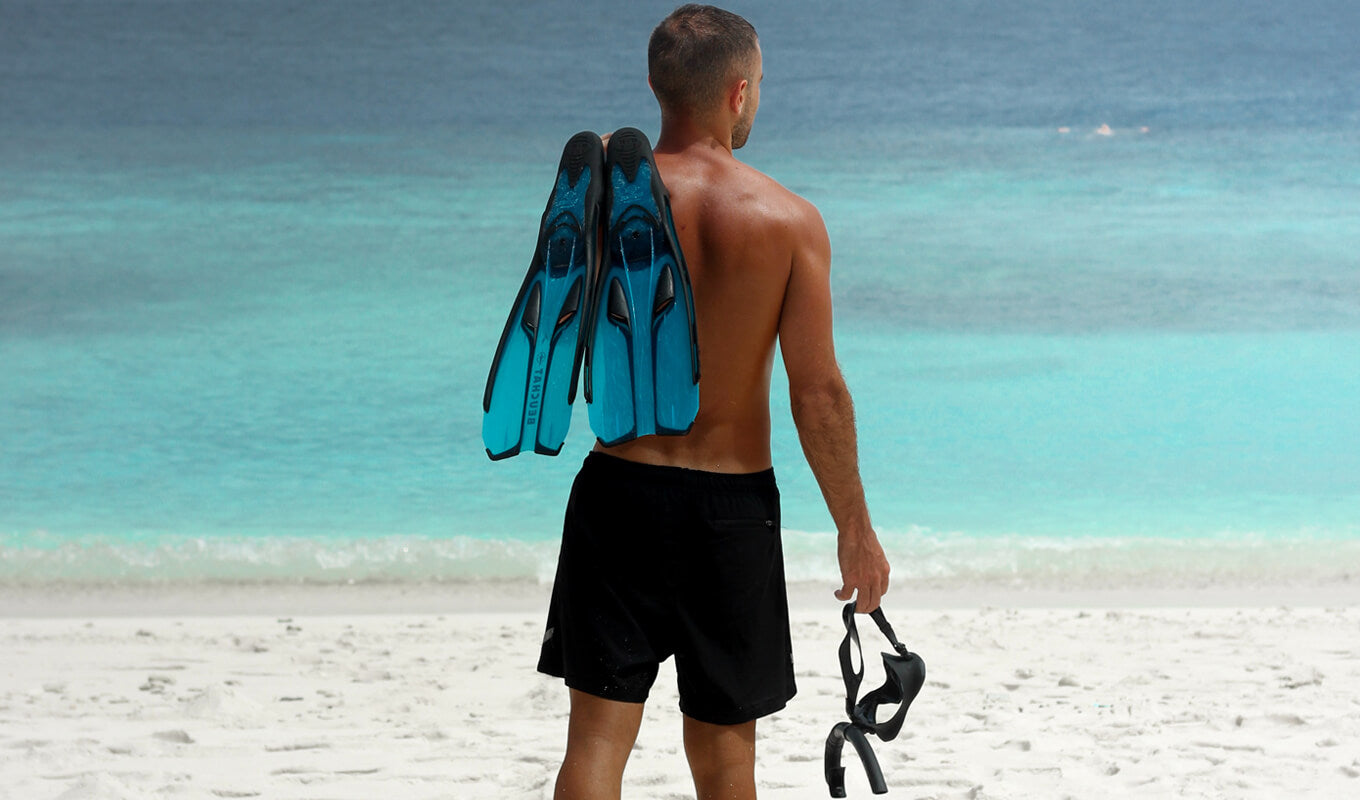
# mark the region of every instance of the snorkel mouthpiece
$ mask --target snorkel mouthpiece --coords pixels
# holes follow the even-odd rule
[[[871,790],[876,794],[883,794],[887,792],[887,787],[881,768],[863,731],[848,721],[835,724],[827,740],[824,761],[824,772],[832,798],[846,798],[844,779],[845,769],[841,765],[841,754],[845,741],[849,741],[854,747],[866,771]]]
[[[864,672],[862,650],[855,621],[856,603],[852,601],[843,608],[842,615],[847,632],[838,652],[847,692],[846,709],[851,721],[836,723],[827,739],[824,760],[824,771],[831,798],[846,797],[841,754],[845,741],[850,741],[859,756],[874,794],[887,793],[887,787],[880,767],[866,734],[874,734],[886,742],[898,737],[908,709],[924,684],[925,664],[919,655],[912,653],[899,641],[880,608],[871,613],[871,617],[894,648],[895,653],[881,653],[886,675],[884,684],[857,700],[857,696]],[[876,721],[880,705],[898,705],[892,716],[884,722]],[[860,668],[855,670],[851,654],[852,644],[859,657]]]

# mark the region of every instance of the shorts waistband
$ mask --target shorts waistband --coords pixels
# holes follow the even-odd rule
[[[749,473],[723,473],[672,466],[655,465],[632,461],[597,451],[591,451],[586,457],[583,468],[607,478],[641,480],[649,483],[669,485],[687,488],[717,490],[762,490],[776,487],[774,468]]]

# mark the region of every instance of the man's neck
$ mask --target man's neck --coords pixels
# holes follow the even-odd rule
[[[725,150],[728,156],[732,156],[732,135],[731,126],[724,126],[719,123],[700,121],[691,117],[676,115],[668,115],[663,113],[661,131],[654,151],[669,153],[678,153],[696,147]]]

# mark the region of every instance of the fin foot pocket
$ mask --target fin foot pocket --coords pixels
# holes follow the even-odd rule
[[[615,235],[611,236],[611,257],[617,255],[620,261],[631,269],[646,269],[661,256],[668,255],[670,249],[664,241],[659,241],[659,227],[652,219],[645,219],[640,215],[633,215],[620,227]]]
[[[565,146],[560,169],[566,171],[570,185],[574,188],[579,181],[582,173],[602,144],[599,137],[592,132],[581,132],[572,137]]]
[[[620,167],[629,183],[636,180],[638,169],[643,161],[651,159],[650,145],[645,135],[636,128],[626,127],[618,130],[611,136],[608,152],[610,162]]]

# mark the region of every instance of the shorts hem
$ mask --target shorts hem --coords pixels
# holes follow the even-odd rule
[[[721,712],[698,709],[683,702],[679,705],[683,714],[701,722],[717,725],[735,725],[747,723],[783,710],[797,692],[793,692],[786,696],[772,698],[763,702],[750,704]]]
[[[596,697],[617,702],[634,703],[638,704],[645,703],[649,695],[649,690],[639,693],[605,687],[593,683],[572,678],[564,675],[562,671],[539,664],[538,671],[542,674],[561,679],[568,688]]]

